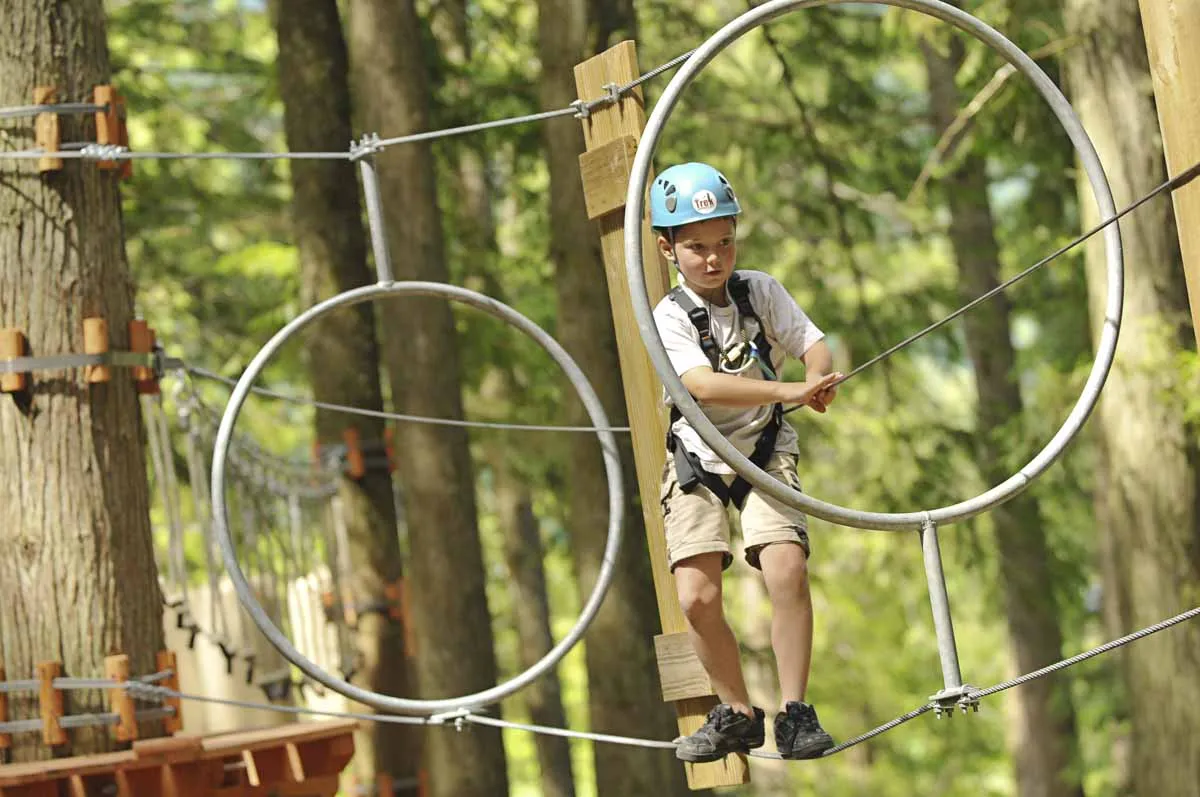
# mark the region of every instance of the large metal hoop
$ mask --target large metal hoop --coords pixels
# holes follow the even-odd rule
[[[773,0],[748,11],[724,26],[696,50],[671,80],[650,114],[633,163],[627,195],[624,221],[627,277],[639,330],[656,371],[676,406],[714,452],[754,487],[781,502],[831,522],[864,529],[897,530],[920,528],[927,521],[944,524],[970,517],[1010,499],[1024,489],[1059,456],[1095,407],[1115,354],[1122,313],[1124,269],[1120,234],[1116,223],[1105,228],[1108,291],[1096,358],[1080,397],[1057,433],[1032,460],[1006,481],[973,498],[934,510],[899,513],[884,513],[856,510],[812,498],[767,475],[734,447],[707,418],[673,370],[656,328],[645,284],[642,251],[642,225],[646,189],[652,156],[671,112],[684,89],[710,61],[734,40],[756,27],[793,10],[837,4],[884,4],[920,12],[948,23],[987,44],[1033,82],[1070,138],[1086,173],[1102,218],[1115,217],[1116,209],[1101,162],[1080,121],[1066,98],[1032,59],[999,32],[969,14],[938,0]]]
[[[579,641],[594,618],[611,583],[621,541],[624,505],[623,483],[617,445],[599,398],[571,356],[543,329],[511,307],[474,291],[446,284],[422,282],[383,282],[337,295],[306,310],[280,330],[251,361],[234,388],[219,425],[214,448],[211,483],[216,536],[230,578],[240,601],[257,626],[283,656],[313,679],[348,698],[388,712],[413,715],[429,715],[489,705],[521,689],[554,666]],[[225,495],[225,472],[232,434],[239,414],[255,381],[269,360],[287,340],[328,312],[379,298],[398,296],[432,296],[465,303],[513,326],[537,342],[563,370],[582,401],[601,444],[609,499],[609,520],[606,547],[596,583],[577,621],[564,638],[537,662],[518,675],[487,690],[461,697],[432,700],[410,699],[380,694],[351,684],[327,672],[300,653],[272,621],[254,595],[238,563],[229,528]]]

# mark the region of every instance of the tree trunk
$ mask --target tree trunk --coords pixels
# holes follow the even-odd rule
[[[678,734],[671,708],[662,702],[653,647],[659,623],[642,520],[630,441],[627,436],[620,441],[626,493],[625,541],[613,583],[587,638],[586,652],[591,720],[595,731],[666,739]],[[627,418],[615,336],[597,230],[587,218],[577,159],[584,146],[579,124],[565,121],[545,125],[545,143],[550,172],[551,256],[556,267],[556,287],[559,315],[557,338],[584,370],[601,398],[612,424],[623,425]],[[595,583],[602,559],[608,515],[602,456],[594,440],[570,447],[567,500],[579,587],[585,596]],[[542,64],[542,107],[564,107],[576,97],[572,68],[585,57],[586,5],[582,0],[542,0],[539,5],[539,47]],[[599,795],[686,793],[683,766],[659,750],[611,745],[594,746]],[[571,402],[568,411],[570,423],[587,424],[581,404]]]
[[[496,667],[476,513],[473,471],[464,428],[404,423],[397,428],[398,472],[405,495],[411,572],[412,619],[418,640],[417,671],[422,696],[447,697],[476,692],[496,684]],[[419,20],[412,1],[357,0],[350,4],[350,36],[355,82],[365,128],[391,137],[428,128],[429,96]],[[394,404],[403,412],[424,415],[462,417],[460,370],[453,314],[447,303],[432,299],[405,299],[402,306],[390,304],[385,312],[384,349]],[[378,156],[385,225],[396,256],[392,264],[398,279],[448,281],[431,148],[424,143],[393,147]],[[507,793],[506,759],[500,734],[483,730],[471,733],[430,733],[425,739],[433,794],[441,797],[495,796]]]
[[[519,476],[512,452],[520,449],[517,439],[490,433],[485,456],[495,476],[494,491],[497,512],[504,539],[503,545],[519,647],[518,668],[527,670],[554,646],[539,524],[533,512],[531,491]],[[501,301],[508,301],[499,274],[493,270],[500,254],[488,176],[489,159],[473,139],[461,138],[454,141],[457,244],[461,247],[460,257],[471,266],[469,273],[482,279],[485,293]],[[534,737],[543,797],[575,797],[574,781],[569,739],[540,733]],[[534,723],[562,729],[567,723],[558,674],[552,669],[521,693]],[[441,35],[444,55],[464,74],[471,59],[472,45],[465,0],[455,0],[444,5],[449,21]],[[497,362],[480,389],[483,401],[489,407],[515,406],[515,378],[507,363]]]
[[[1039,502],[1028,492],[996,508],[991,513],[998,552],[1013,658],[1024,673],[1061,659],[1062,639],[1053,585],[1052,555],[1047,544]],[[974,370],[978,396],[976,416],[979,470],[988,484],[998,484],[1011,475],[1013,463],[1024,454],[1022,445],[1011,440],[1023,411],[1010,328],[1010,303],[1003,293],[964,316],[967,345]],[[1083,792],[1078,772],[1074,712],[1065,683],[1041,678],[1014,692],[1017,720],[1014,736],[1017,784],[1021,797],[1082,796]],[[946,197],[950,212],[950,238],[959,270],[959,287],[964,302],[999,285],[1000,263],[989,199],[985,159],[977,153],[968,153],[954,172],[946,176]],[[965,55],[961,40],[954,39],[946,56],[930,41],[923,42],[934,122],[939,131],[953,122],[960,103],[954,79]]]
[[[352,136],[348,57],[336,0],[290,0],[287,14],[280,14],[280,0],[273,0],[272,11],[279,41],[278,76],[285,109],[285,131],[290,150],[334,151],[348,146]],[[291,160],[294,233],[300,260],[304,306],[375,281],[368,265],[355,166],[345,161]],[[315,400],[375,410],[383,409],[374,305],[367,303],[330,314],[309,330],[304,341]],[[384,604],[385,588],[401,577],[402,564],[391,475],[379,455],[368,457],[369,468],[361,479],[344,478],[341,493],[353,572],[349,592],[356,605]],[[377,611],[357,615],[355,684],[374,691],[399,696],[412,696],[402,624]],[[355,772],[363,782],[374,783],[377,774],[386,773],[400,780],[416,777],[423,733],[415,727],[390,723],[366,723],[356,744]],[[355,428],[364,447],[384,442],[383,421],[318,409],[316,416],[317,441],[323,446],[341,445],[345,429]]]
[[[554,644],[544,567],[544,550],[529,488],[524,484],[509,457],[510,447],[492,446],[488,456],[495,475],[494,492],[497,512],[504,535],[504,550],[519,647],[519,668],[526,669],[544,656]],[[534,739],[541,776],[541,796],[546,797],[575,797],[573,771],[568,740],[557,736],[537,735]],[[559,677],[551,673],[532,684],[522,693],[533,723],[553,727],[567,727]]]
[[[1113,634],[1133,631],[1195,605],[1200,582],[1200,529],[1196,508],[1200,493],[1197,439],[1184,420],[1183,392],[1177,381],[1179,355],[1194,345],[1181,258],[1170,201],[1162,197],[1121,221],[1126,268],[1124,316],[1116,362],[1097,411],[1106,484],[1097,498],[1098,525],[1110,555],[1104,568],[1107,617],[1115,619]],[[1073,102],[1099,152],[1119,207],[1133,201],[1167,178],[1144,41],[1137,4],[1068,0],[1064,5],[1068,30],[1079,42],[1066,53],[1067,78]],[[1124,648],[1121,659],[1130,699],[1133,793],[1146,797],[1193,796],[1200,780],[1200,718],[1194,709],[1200,702],[1200,627],[1192,622]],[[1098,237],[1087,246],[1086,261],[1094,331],[1100,329],[1107,286],[1103,243]],[[1089,227],[1099,221],[1090,190],[1080,176],[1082,224]]]
[[[593,53],[600,53],[623,40],[636,40],[638,36],[636,10],[633,0],[589,0],[588,10],[591,47]]]
[[[155,672],[155,653],[163,647],[162,607],[151,537],[143,426],[130,369],[114,366],[108,383],[85,384],[82,370],[30,374],[26,392],[0,395],[0,502],[7,514],[0,530],[0,663],[12,679],[31,678],[39,661],[61,661],[66,676],[103,677],[104,657],[117,651],[129,655],[132,675]],[[83,318],[100,316],[107,321],[112,350],[129,350],[128,324],[133,317],[134,289],[124,251],[117,172],[99,170],[93,162],[66,161],[62,171],[38,175],[35,160],[0,164],[0,326],[23,329],[32,356],[83,352]],[[0,106],[30,104],[35,86],[57,86],[59,101],[90,100],[94,85],[109,82],[110,70],[103,6],[99,0],[7,2],[0,18]],[[69,746],[53,753],[88,753],[111,748],[108,728],[68,730]],[[67,714],[109,711],[101,691],[65,692]],[[33,119],[4,123],[7,149],[33,149]],[[14,757],[19,760],[49,758],[51,753],[37,734],[14,735]],[[62,141],[95,140],[91,117],[61,116]],[[36,699],[23,693],[10,698],[11,719],[37,716]],[[156,728],[145,724],[142,735],[156,735]]]

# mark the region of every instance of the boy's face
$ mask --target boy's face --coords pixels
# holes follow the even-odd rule
[[[694,288],[710,290],[722,287],[734,271],[736,263],[735,224],[731,216],[697,222],[682,226],[675,231],[674,247],[666,236],[660,235],[657,240],[661,250],[668,260],[674,262],[686,281]]]

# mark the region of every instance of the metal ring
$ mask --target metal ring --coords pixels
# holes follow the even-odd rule
[[[648,119],[632,165],[624,221],[627,278],[639,330],[653,365],[675,405],[712,450],[755,488],[785,504],[831,522],[857,528],[888,530],[917,529],[927,517],[944,524],[972,516],[1006,501],[1024,489],[1058,457],[1092,412],[1112,364],[1121,322],[1124,269],[1120,233],[1115,223],[1105,229],[1108,289],[1104,319],[1095,360],[1080,397],[1057,433],[1032,460],[1006,481],[973,498],[934,510],[902,513],[884,513],[856,510],[812,498],[767,475],[734,447],[708,419],[673,370],[655,325],[645,284],[642,249],[642,227],[645,194],[652,157],[663,128],[682,91],[712,59],[734,40],[756,27],[794,9],[818,7],[835,4],[884,4],[920,12],[948,23],[988,45],[1034,83],[1070,138],[1085,170],[1102,218],[1114,217],[1116,209],[1101,162],[1080,121],[1066,98],[1033,60],[999,32],[969,14],[938,0],[773,0],[748,11],[726,25],[699,47],[670,81]]]
[[[597,431],[602,449],[609,499],[608,535],[598,579],[576,623],[558,644],[524,672],[487,690],[455,698],[420,700],[385,695],[357,687],[330,674],[300,653],[272,621],[254,595],[240,567],[229,530],[225,492],[225,474],[230,445],[237,418],[259,374],[271,358],[287,340],[328,312],[382,297],[407,296],[430,296],[461,302],[508,323],[536,341],[562,369],[582,400],[593,426],[605,430],[610,426],[602,404],[581,369],[555,339],[525,316],[505,304],[465,288],[438,283],[404,281],[381,283],[348,291],[313,306],[284,326],[254,357],[232,391],[215,438],[211,485],[216,535],[230,579],[244,608],[264,635],[285,658],[317,682],[347,697],[381,710],[410,715],[427,715],[488,705],[523,688],[558,663],[581,638],[595,616],[611,582],[621,542],[624,502],[624,492],[616,438],[608,431]]]

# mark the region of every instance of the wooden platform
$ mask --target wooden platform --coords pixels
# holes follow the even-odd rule
[[[0,797],[90,797],[102,795],[125,797],[333,797],[338,789],[338,777],[354,753],[353,733],[358,723],[339,719],[335,721],[291,724],[274,728],[200,737],[181,735],[134,742],[128,751],[0,766]]]

